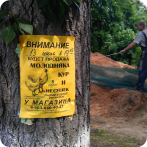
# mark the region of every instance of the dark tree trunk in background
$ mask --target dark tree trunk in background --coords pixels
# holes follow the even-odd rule
[[[80,7],[83,11],[79,13],[79,9],[74,5],[68,8],[67,6],[66,14],[55,24],[49,23],[44,17],[41,12],[37,7],[36,0],[10,0],[10,12],[11,10],[14,17],[24,18],[29,20],[33,23],[34,27],[34,35],[47,35],[70,36],[76,36],[75,46],[76,82],[76,91],[75,95],[76,99],[76,108],[75,113],[72,120],[69,119],[69,117],[64,117],[53,119],[48,118],[44,119],[36,119],[33,125],[29,126],[21,123],[18,114],[20,110],[20,84],[19,61],[15,49],[19,41],[18,37],[13,41],[7,45],[4,42],[0,37],[0,117],[1,123],[0,132],[1,140],[4,145],[8,147],[61,147],[65,146],[70,147],[90,147],[90,112],[89,101],[90,79],[90,51],[91,43],[90,45],[91,36],[90,32],[91,24],[91,0],[80,0]]]

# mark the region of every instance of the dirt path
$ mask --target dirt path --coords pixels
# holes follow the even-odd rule
[[[103,89],[93,85],[91,85],[90,107],[91,108],[90,112],[91,118],[91,130],[92,132],[97,129],[101,130],[102,129],[106,131],[110,134],[116,134],[123,137],[129,136],[138,138],[142,145],[145,141],[145,138],[147,138],[147,132],[146,134],[147,128],[147,94],[142,93],[134,90],[124,89],[112,89],[114,90]],[[140,146],[135,146],[138,147]]]

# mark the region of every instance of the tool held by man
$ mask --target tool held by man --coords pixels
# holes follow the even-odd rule
[[[123,56],[125,54],[126,50],[124,49],[125,50],[121,50],[119,53]]]

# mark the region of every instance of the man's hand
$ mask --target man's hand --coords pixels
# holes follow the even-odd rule
[[[131,43],[124,49],[119,52],[122,56],[124,55],[126,51],[132,48],[136,45],[136,42],[133,42]]]
[[[125,50],[121,50],[119,53],[123,56],[125,54],[126,50],[124,49]]]

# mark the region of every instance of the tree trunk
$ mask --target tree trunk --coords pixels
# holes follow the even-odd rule
[[[0,130],[1,140],[4,145],[8,147],[61,147],[65,146],[70,147],[90,147],[90,112],[89,101],[90,79],[90,58],[91,36],[90,32],[91,26],[91,0],[80,0],[80,7],[82,11],[81,13],[75,4],[70,7],[66,6],[66,11],[64,16],[58,20],[56,24],[52,24],[46,20],[37,6],[36,0],[10,0],[10,10],[13,16],[27,19],[31,21],[34,27],[34,35],[47,35],[70,36],[76,36],[75,47],[75,54],[76,76],[75,74],[76,82],[76,87],[75,100],[76,108],[75,113],[72,120],[67,117],[62,117],[54,119],[49,118],[41,119],[35,119],[35,122],[30,126],[21,123],[20,119],[18,114],[20,110],[20,82],[19,63],[19,59],[15,53],[15,49],[19,41],[18,37],[13,41],[7,45],[4,42],[0,37],[0,106],[1,125]]]

